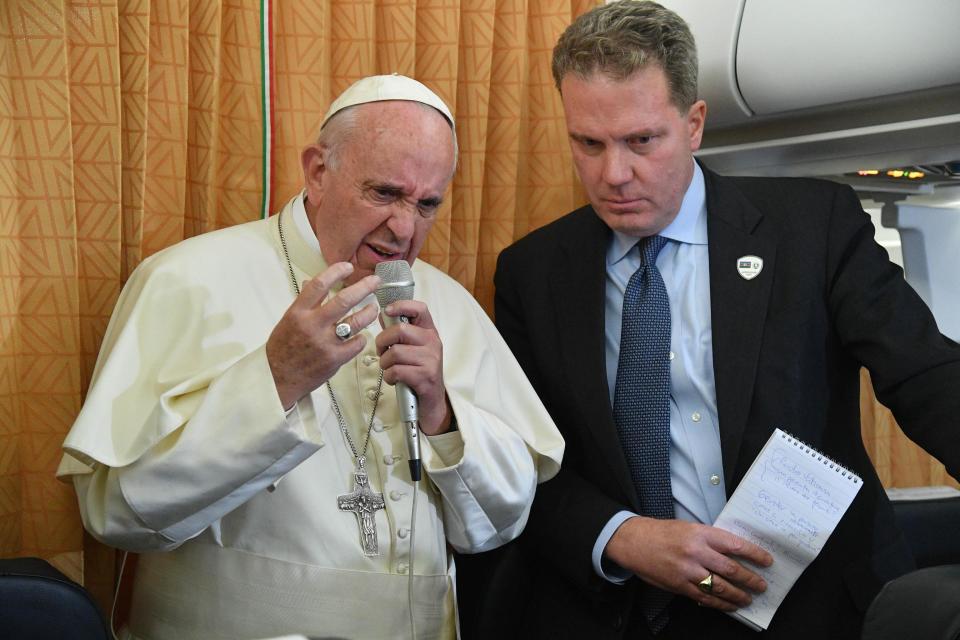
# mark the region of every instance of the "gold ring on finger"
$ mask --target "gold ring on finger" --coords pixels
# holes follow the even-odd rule
[[[713,593],[714,579],[714,573],[709,573],[708,575],[697,583],[697,587],[703,592],[709,594]]]

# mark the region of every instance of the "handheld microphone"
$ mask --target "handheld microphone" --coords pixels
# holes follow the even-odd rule
[[[375,273],[381,280],[381,284],[374,293],[381,309],[394,302],[413,299],[414,281],[410,266],[404,259],[379,263],[375,267]],[[411,477],[415,482],[421,479],[421,465],[418,414],[418,400],[416,395],[406,384],[398,382],[395,387],[399,410],[405,433]],[[410,323],[405,316],[391,317],[381,311],[381,318],[386,328],[398,323]]]

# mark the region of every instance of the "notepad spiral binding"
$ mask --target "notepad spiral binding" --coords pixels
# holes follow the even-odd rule
[[[810,446],[790,433],[778,428],[780,432],[780,437],[788,443],[800,449],[832,470],[839,472],[843,478],[850,478],[856,486],[863,480],[855,473],[837,462],[822,452],[815,448]]]

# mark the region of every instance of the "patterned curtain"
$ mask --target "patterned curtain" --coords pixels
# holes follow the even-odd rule
[[[860,401],[863,436],[866,447],[880,479],[885,487],[919,487],[944,485],[954,487],[960,487],[959,483],[947,473],[945,467],[904,435],[890,411],[876,399],[869,374],[865,369],[861,369]]]
[[[40,555],[86,585],[102,604],[110,601],[115,559],[113,551],[85,538],[72,488],[53,479],[62,441],[80,407],[112,308],[123,283],[141,259],[188,236],[250,220],[276,209],[300,187],[299,150],[314,137],[330,98],[363,75],[396,72],[416,77],[437,91],[455,111],[462,155],[451,193],[421,257],[453,275],[491,311],[493,270],[498,252],[508,243],[585,201],[570,164],[561,107],[548,70],[551,47],[567,23],[601,0],[1,0],[0,4],[0,556]],[[927,460],[896,467],[901,439],[890,419],[882,416],[865,430],[887,484],[942,483],[944,474],[913,475]],[[865,394],[865,417],[877,413]]]

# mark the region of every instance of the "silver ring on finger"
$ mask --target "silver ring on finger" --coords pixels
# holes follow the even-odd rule
[[[349,339],[352,335],[352,329],[351,325],[347,322],[339,322],[335,327],[335,334],[341,341],[345,341]]]

